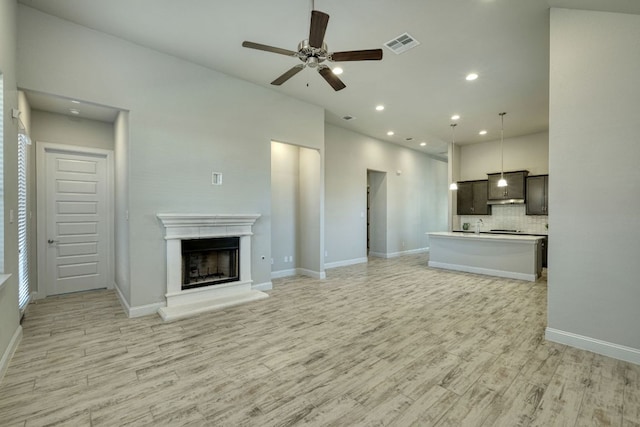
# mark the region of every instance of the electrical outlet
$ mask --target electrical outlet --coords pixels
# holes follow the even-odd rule
[[[288,262],[288,257],[286,256],[284,256],[284,261],[285,263]]]

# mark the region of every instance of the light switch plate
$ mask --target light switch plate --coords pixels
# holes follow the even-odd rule
[[[218,172],[212,172],[212,185],[222,185],[222,173]]]

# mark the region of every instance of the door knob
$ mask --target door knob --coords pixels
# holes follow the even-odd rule
[[[58,240],[50,239],[48,239],[48,243],[51,244],[58,242]]]

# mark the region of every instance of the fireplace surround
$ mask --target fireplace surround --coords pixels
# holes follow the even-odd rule
[[[223,308],[269,297],[266,293],[250,288],[253,282],[251,276],[251,244],[252,228],[260,214],[193,214],[164,213],[156,215],[165,228],[167,281],[166,306],[157,311],[164,320],[173,320],[204,312]],[[222,271],[213,272],[212,264],[207,267],[207,261],[200,258],[186,265],[183,256],[183,246],[187,252],[196,252],[210,245],[211,238],[217,240],[217,245],[233,259],[235,255],[237,274],[229,275]],[[199,280],[203,276],[215,276],[219,274],[226,276],[221,280]],[[202,282],[184,286],[186,276],[193,276],[195,282]],[[237,248],[232,248],[233,242],[237,242]]]

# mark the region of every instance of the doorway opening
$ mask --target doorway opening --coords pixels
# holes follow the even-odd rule
[[[367,256],[386,257],[387,249],[387,173],[385,172],[367,169]]]

